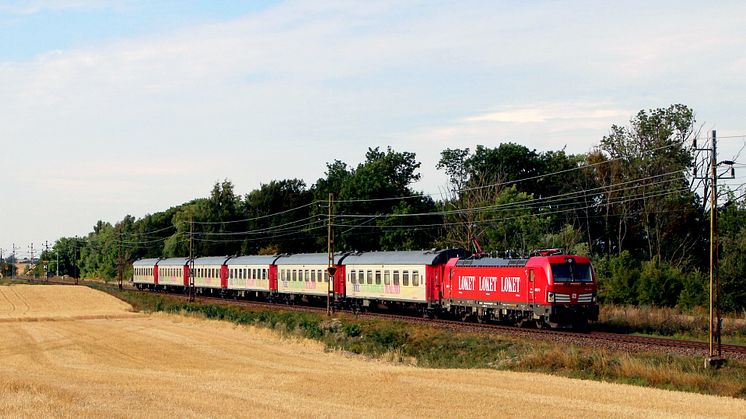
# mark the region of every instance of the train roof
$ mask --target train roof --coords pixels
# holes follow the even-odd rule
[[[302,265],[306,264],[323,265],[328,265],[328,253],[305,253],[301,254],[284,255],[278,258],[274,263],[277,265]],[[335,264],[340,264],[349,253],[335,253],[334,258]]]
[[[241,256],[229,259],[226,264],[229,265],[269,265],[274,263],[280,256],[278,255],[250,255],[248,256]]]
[[[456,266],[490,267],[522,267],[526,266],[528,259],[523,258],[517,259],[495,258],[481,258],[479,259],[463,259],[456,262]]]
[[[385,251],[367,252],[349,255],[345,260],[345,265],[432,265],[446,262],[451,258],[465,256],[466,251],[459,249],[444,249],[446,250],[414,251]]]
[[[223,265],[230,256],[211,256],[209,257],[202,257],[194,259],[194,266],[211,265]]]
[[[133,262],[133,266],[138,266],[136,267],[145,266],[151,267],[156,265],[159,261],[159,259],[155,258],[148,258],[146,259],[141,259]]]
[[[158,262],[158,267],[165,266],[183,266],[187,264],[188,264],[189,260],[188,258],[178,257],[176,258],[171,258],[163,259]]]

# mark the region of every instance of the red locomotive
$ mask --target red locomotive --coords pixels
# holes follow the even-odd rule
[[[479,321],[499,321],[522,324],[533,321],[540,326],[583,326],[589,320],[598,320],[598,309],[596,293],[596,284],[592,267],[587,256],[561,255],[554,251],[547,251],[527,259],[480,258],[476,259],[452,259],[446,264],[441,303],[442,308],[460,318],[473,318]]]

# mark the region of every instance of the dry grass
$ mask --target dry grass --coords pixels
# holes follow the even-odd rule
[[[602,305],[599,321],[595,326],[597,329],[669,336],[678,336],[684,338],[707,340],[709,325],[709,313],[704,309],[698,309],[686,313],[674,308],[643,307],[616,305]],[[732,314],[723,317],[723,323],[722,334],[724,343],[746,344],[746,313],[738,314]]]
[[[15,321],[56,320],[83,318],[116,317],[135,315],[129,305],[111,296],[83,287],[52,285],[43,286],[31,285],[12,285],[8,286],[0,286],[0,322]]]
[[[353,416],[358,417],[408,417],[441,416],[468,417],[500,415],[590,417],[740,417],[746,406],[746,401],[534,374],[484,370],[434,370],[369,360],[364,357],[326,351],[320,342],[294,338],[282,338],[268,330],[184,316],[157,314],[126,319],[96,319],[0,323],[0,417],[68,416],[73,417],[192,417],[196,416],[307,417]],[[111,297],[86,289],[84,294],[70,303],[100,308]],[[42,296],[44,289],[53,292],[51,287],[38,287],[38,294],[21,294],[35,311],[35,298],[48,302],[54,295]],[[66,307],[60,307],[61,316],[70,316]],[[398,361],[401,355],[393,351],[389,358]],[[620,364],[619,368],[635,369],[640,366]],[[55,318],[47,308],[44,316]]]

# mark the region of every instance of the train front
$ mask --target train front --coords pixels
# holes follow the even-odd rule
[[[594,271],[589,259],[583,256],[569,255],[556,255],[542,258],[547,280],[545,297],[548,310],[548,323],[553,327],[568,327],[584,328],[589,320],[593,321],[598,320],[599,308],[597,298],[597,285]]]

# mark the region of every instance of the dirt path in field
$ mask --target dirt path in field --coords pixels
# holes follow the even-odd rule
[[[133,315],[129,318],[116,318],[129,310],[111,297],[84,287],[25,286],[0,287],[0,316],[44,314],[35,316],[68,321],[0,321],[0,416],[192,417],[196,416],[305,417],[490,417],[510,415],[576,417],[743,417],[746,401],[530,374],[479,370],[434,370],[394,365],[336,353],[325,353],[322,346],[314,342],[282,340],[269,331],[237,327],[227,323],[164,315]],[[65,301],[59,300],[61,288],[78,295]],[[78,316],[103,316],[99,318],[75,319],[71,312]],[[86,306],[94,307],[94,313],[85,313]]]

